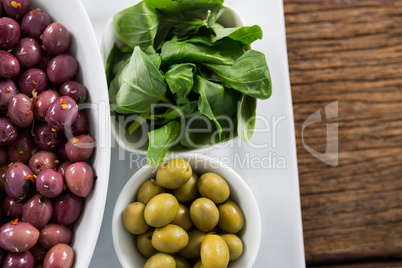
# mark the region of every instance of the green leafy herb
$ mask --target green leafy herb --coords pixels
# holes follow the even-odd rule
[[[179,143],[179,139],[181,131],[180,128],[180,122],[175,120],[158,129],[149,132],[148,135],[149,141],[149,145],[147,153],[147,164],[151,166],[158,165],[162,163],[166,154],[171,147]]]
[[[262,30],[258,25],[226,28],[218,22],[224,11],[223,0],[143,0],[143,1],[114,15],[114,24],[116,36],[125,44],[114,45],[107,60],[106,71],[111,106],[117,114],[134,115],[134,121],[130,120],[127,130],[130,135],[143,125],[150,127],[148,134],[149,144],[147,154],[147,165],[160,165],[169,150],[193,149],[211,145],[238,136],[245,141],[249,141],[254,131],[257,99],[269,99],[273,90],[269,71],[264,54],[254,50],[247,50],[247,46],[262,37]]]

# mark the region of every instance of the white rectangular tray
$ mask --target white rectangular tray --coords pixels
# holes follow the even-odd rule
[[[258,268],[273,267],[281,267],[290,268],[305,267],[297,163],[292,103],[288,68],[283,6],[282,0],[228,0],[224,2],[237,10],[242,17],[246,25],[260,25],[264,33],[263,39],[253,43],[253,47],[266,55],[271,74],[273,85],[273,95],[268,101],[259,101],[257,113],[260,117],[256,125],[256,131],[250,143],[241,142],[233,148],[225,148],[208,152],[208,155],[220,158],[237,171],[245,180],[253,191],[259,205],[262,218],[262,240],[260,250],[254,266]],[[96,268],[109,267],[121,267],[113,249],[111,229],[111,219],[115,202],[120,191],[126,182],[138,168],[146,163],[145,159],[137,155],[122,151],[115,142],[112,152],[108,195],[104,217],[100,233],[90,267]],[[139,1],[121,0],[116,1],[102,0],[82,0],[92,21],[99,45],[103,29],[108,19],[117,12],[134,4]]]

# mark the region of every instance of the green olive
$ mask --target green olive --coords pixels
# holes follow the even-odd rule
[[[134,234],[141,234],[145,232],[149,229],[149,225],[147,223],[144,218],[144,212],[145,206],[143,203],[139,202],[136,202],[129,204],[125,209],[123,213],[123,222],[126,229],[130,232]]]
[[[230,191],[228,183],[222,177],[217,174],[213,173],[204,173],[199,179],[197,183],[197,187],[199,192],[201,196],[208,198],[215,202],[217,204],[225,202],[228,198],[230,194]]]
[[[153,179],[151,179],[142,184],[137,193],[137,201],[144,203],[145,205],[155,196],[161,193],[164,193],[165,191],[161,186],[157,185],[155,180]]]
[[[244,225],[244,216],[241,210],[235,203],[231,201],[228,201],[218,207],[220,216],[218,226],[225,232],[232,233],[236,233],[240,231],[243,227]]]
[[[206,268],[227,268],[229,261],[229,251],[228,247],[223,238],[218,235],[210,234],[205,237],[201,245],[201,253],[200,251],[202,265]]]
[[[177,225],[181,227],[186,231],[189,231],[193,225],[190,216],[189,209],[185,206],[183,204],[179,204],[179,209],[177,214],[173,221],[170,223]]]
[[[164,188],[171,189],[176,189],[182,186],[189,181],[192,174],[192,169],[190,165],[187,161],[180,159],[173,159],[160,165],[157,171],[156,178],[157,184]]]
[[[194,265],[193,268],[204,268],[204,266],[202,264],[201,260],[197,261]]]
[[[173,193],[175,195],[179,202],[185,203],[189,203],[193,201],[197,198],[198,194],[197,186],[198,176],[196,173],[192,173],[192,175],[187,183],[177,189],[174,190]]]
[[[239,258],[241,255],[243,251],[243,244],[240,238],[237,236],[233,234],[222,234],[221,236],[224,240],[228,246],[229,250],[230,257],[230,261],[233,261]]]
[[[191,265],[189,261],[184,258],[177,255],[178,254],[174,254],[172,255],[175,260],[176,264],[176,268],[191,268]]]
[[[176,264],[174,259],[171,255],[163,253],[158,253],[147,259],[149,260],[145,263],[144,268],[176,268]]]
[[[179,255],[185,258],[190,259],[199,258],[200,254],[201,244],[206,235],[206,233],[202,232],[197,229],[194,228],[189,231],[188,236],[189,234],[189,241],[187,245],[184,249],[179,252]]]
[[[168,253],[174,253],[178,252],[184,248],[188,244],[189,238],[188,234],[184,229],[179,226],[171,224],[169,224],[163,227],[156,228],[152,236],[152,244],[154,248],[161,252]]]
[[[207,198],[202,197],[197,199],[191,204],[190,211],[190,216],[193,223],[198,229],[204,232],[207,232],[213,229],[217,224],[219,220],[219,212],[214,202]]]
[[[155,254],[157,253],[157,251],[152,245],[152,235],[154,231],[153,229],[149,229],[148,231],[142,234],[137,236],[137,241],[136,243],[138,251],[144,256],[144,257],[149,258]]]
[[[170,223],[176,216],[179,209],[179,204],[176,198],[172,194],[166,193],[162,193],[153,197],[148,203],[145,208],[144,213],[145,220],[150,226],[157,227],[161,227],[166,225]]]

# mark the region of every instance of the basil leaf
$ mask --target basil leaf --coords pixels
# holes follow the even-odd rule
[[[163,162],[165,157],[171,146],[173,146],[179,143],[181,131],[180,127],[181,125],[179,121],[174,120],[162,127],[158,129],[149,132],[148,134],[149,142],[149,146],[147,152],[147,165],[152,166],[159,165]]]
[[[147,6],[143,1],[133,6],[123,10],[117,13],[113,16],[114,26],[115,32],[117,37],[128,45],[132,47],[140,46],[142,50],[146,50],[148,46],[153,45],[154,39],[157,31],[158,23],[158,19],[155,11]]]
[[[150,112],[152,104],[156,104],[160,101],[168,103],[171,102],[165,97],[166,91],[166,85],[162,75],[150,58],[137,46],[134,50],[129,63],[122,72],[122,78],[123,82],[116,96],[116,105],[120,107],[140,113]]]
[[[150,46],[144,51],[145,55],[146,53],[152,61],[159,70],[162,60],[160,56],[155,50],[152,46]]]
[[[249,45],[258,39],[262,39],[263,34],[261,29],[258,25],[226,28],[221,25],[215,22],[211,27],[214,33],[211,38],[212,42],[216,42],[226,37],[239,42],[244,46]]]
[[[188,103],[189,101],[187,97],[193,87],[194,82],[193,78],[196,67],[193,63],[184,63],[180,64],[172,65],[165,74],[165,80],[168,85],[171,92],[175,95],[177,105],[182,105]]]
[[[255,126],[256,116],[257,99],[246,95],[243,95],[239,104],[237,111],[237,132],[240,138],[245,141],[249,141],[253,134]]]
[[[237,101],[240,95],[231,89],[225,88],[221,85],[207,80],[196,74],[194,82],[195,81],[193,90],[201,95],[198,102],[198,108],[200,112],[206,116],[215,123],[217,128],[220,140],[222,137],[223,127],[229,128],[231,127],[233,128],[235,124],[233,117],[235,113],[237,106]]]
[[[186,62],[201,63],[209,63],[223,65],[230,65],[234,64],[235,60],[245,53],[242,47],[236,42],[230,40],[226,40],[218,45],[213,47],[209,47],[199,44],[194,44],[185,42],[169,41],[164,44],[162,48],[161,54],[162,60],[162,66],[166,66],[170,65],[174,63]]]
[[[271,96],[272,90],[272,85],[269,71],[264,54],[254,50],[249,50],[231,65],[227,65],[207,63],[201,63],[207,67],[218,75],[224,85],[250,96],[261,99],[267,99]]]

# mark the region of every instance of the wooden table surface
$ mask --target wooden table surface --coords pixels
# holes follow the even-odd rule
[[[308,266],[331,267],[402,267],[402,261],[397,261],[402,255],[402,1],[390,0],[284,0],[285,17],[290,75],[292,91],[299,167],[302,212],[306,261]],[[324,115],[323,107],[338,100],[338,117],[312,124],[304,129],[304,143],[315,150],[325,153],[327,138],[327,124],[338,123],[339,135],[329,137],[330,142],[338,142],[338,165],[333,167],[312,156],[303,144],[302,135],[303,124],[309,116],[318,110]]]

